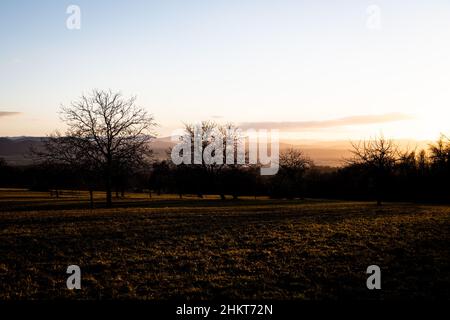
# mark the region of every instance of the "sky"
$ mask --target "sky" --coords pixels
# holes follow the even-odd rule
[[[0,5],[0,136],[42,136],[65,128],[58,115],[58,109],[95,88],[121,91],[125,96],[136,95],[138,104],[153,114],[159,124],[159,136],[166,136],[186,122],[209,120],[221,122],[234,122],[245,128],[279,128],[285,137],[303,139],[334,140],[362,139],[381,134],[397,139],[435,139],[442,133],[450,133],[450,4],[449,0],[419,1],[356,0],[336,1],[239,0],[89,1],[49,1],[1,0]],[[80,29],[68,30],[66,22],[70,15],[66,11],[69,5],[77,5],[81,11]]]

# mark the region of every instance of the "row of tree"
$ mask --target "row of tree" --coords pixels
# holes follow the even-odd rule
[[[114,170],[109,179],[102,178],[102,173],[84,167],[46,161],[35,165],[23,167],[13,167],[0,160],[0,185],[4,187],[25,187],[35,190],[53,190],[53,195],[58,197],[58,190],[109,190],[119,198],[127,191],[154,193],[174,193],[182,197],[187,194],[193,194],[199,197],[209,194],[216,194],[224,198],[228,196],[235,198],[242,196],[266,196],[289,199],[308,197],[345,199],[376,200],[380,205],[383,200],[396,201],[419,201],[450,202],[450,141],[442,136],[437,142],[430,146],[429,150],[402,152],[390,141],[381,138],[354,146],[354,156],[344,167],[336,168],[318,167],[298,150],[292,149],[282,151],[280,157],[280,169],[275,176],[261,176],[258,166],[221,166],[213,169],[200,165],[174,165],[171,160],[155,161],[142,167],[136,166],[127,170]]]
[[[384,200],[415,201],[450,201],[450,195],[448,183],[450,176],[450,140],[443,136],[427,150],[401,151],[395,143],[382,137],[353,144],[352,156],[343,168],[326,168],[317,166],[298,149],[289,149],[281,152],[278,173],[273,176],[260,176],[259,165],[244,165],[220,163],[208,163],[201,159],[199,164],[175,164],[169,159],[161,161],[154,161],[150,147],[156,124],[152,116],[135,104],[135,98],[126,99],[116,92],[94,90],[91,95],[82,97],[71,105],[61,108],[61,118],[69,127],[64,134],[56,132],[43,141],[44,147],[38,150],[31,150],[37,164],[26,167],[11,167],[0,159],[0,185],[5,186],[18,186],[41,190],[55,190],[70,189],[82,189],[90,191],[92,206],[94,190],[106,190],[106,205],[111,207],[114,190],[119,197],[129,190],[152,193],[175,193],[182,197],[186,194],[194,194],[201,197],[206,194],[219,194],[223,200],[230,194],[234,199],[244,195],[251,196],[265,195],[277,198],[294,198],[311,197],[353,199],[374,199],[379,205]],[[202,149],[216,143],[223,144],[223,154],[213,155],[225,158],[229,150],[225,143],[232,141],[232,151],[236,158],[239,144],[245,139],[233,124],[221,125],[211,122],[202,122],[199,127],[187,124],[181,139],[192,143],[200,131]],[[194,149],[189,153],[190,163],[194,163]],[[220,137],[207,133],[214,130],[221,133]]]

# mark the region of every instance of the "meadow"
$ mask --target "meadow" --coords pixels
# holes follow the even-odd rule
[[[169,195],[148,197],[144,194],[127,194],[125,198],[115,200],[113,209],[104,208],[101,202],[104,194],[96,193],[96,209],[89,209],[88,194],[81,192],[63,192],[60,198],[50,198],[49,193],[33,192],[16,189],[0,189],[0,299],[172,299],[195,300],[230,299],[320,300],[351,299],[375,300],[420,299],[450,299],[450,206],[391,203],[378,207],[373,203],[319,200],[273,200],[266,198],[221,199],[212,196],[201,199],[192,196],[182,199]],[[66,289],[66,267],[73,264],[80,265],[82,276],[82,290]],[[374,264],[381,267],[382,290],[368,290],[366,286],[366,268]]]

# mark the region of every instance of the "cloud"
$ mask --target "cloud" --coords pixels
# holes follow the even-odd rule
[[[14,112],[0,111],[0,118],[3,117],[11,116],[15,116],[21,114],[20,112]]]
[[[242,129],[277,129],[282,131],[295,130],[303,130],[320,129],[336,127],[360,125],[366,125],[371,124],[392,122],[396,121],[409,120],[413,118],[411,115],[400,113],[386,113],[388,114],[372,115],[361,115],[321,121],[316,121],[272,122],[246,122],[239,125]]]

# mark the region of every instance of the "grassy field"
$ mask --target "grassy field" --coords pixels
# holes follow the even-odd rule
[[[261,299],[406,299],[414,298],[450,299],[450,207],[406,204],[387,204],[381,207],[366,203],[308,200],[289,201],[249,198],[236,201],[221,201],[214,197],[199,199],[192,197],[180,200],[175,196],[161,196],[150,199],[145,195],[131,195],[116,202],[113,209],[98,207],[93,210],[88,209],[87,194],[67,192],[60,199],[51,199],[47,193],[0,189],[0,299],[167,299],[171,298],[194,299],[234,298]],[[66,267],[72,264],[80,265],[82,273],[82,290],[66,290]],[[366,286],[366,268],[373,264],[379,265],[382,273],[382,290],[368,290]]]

